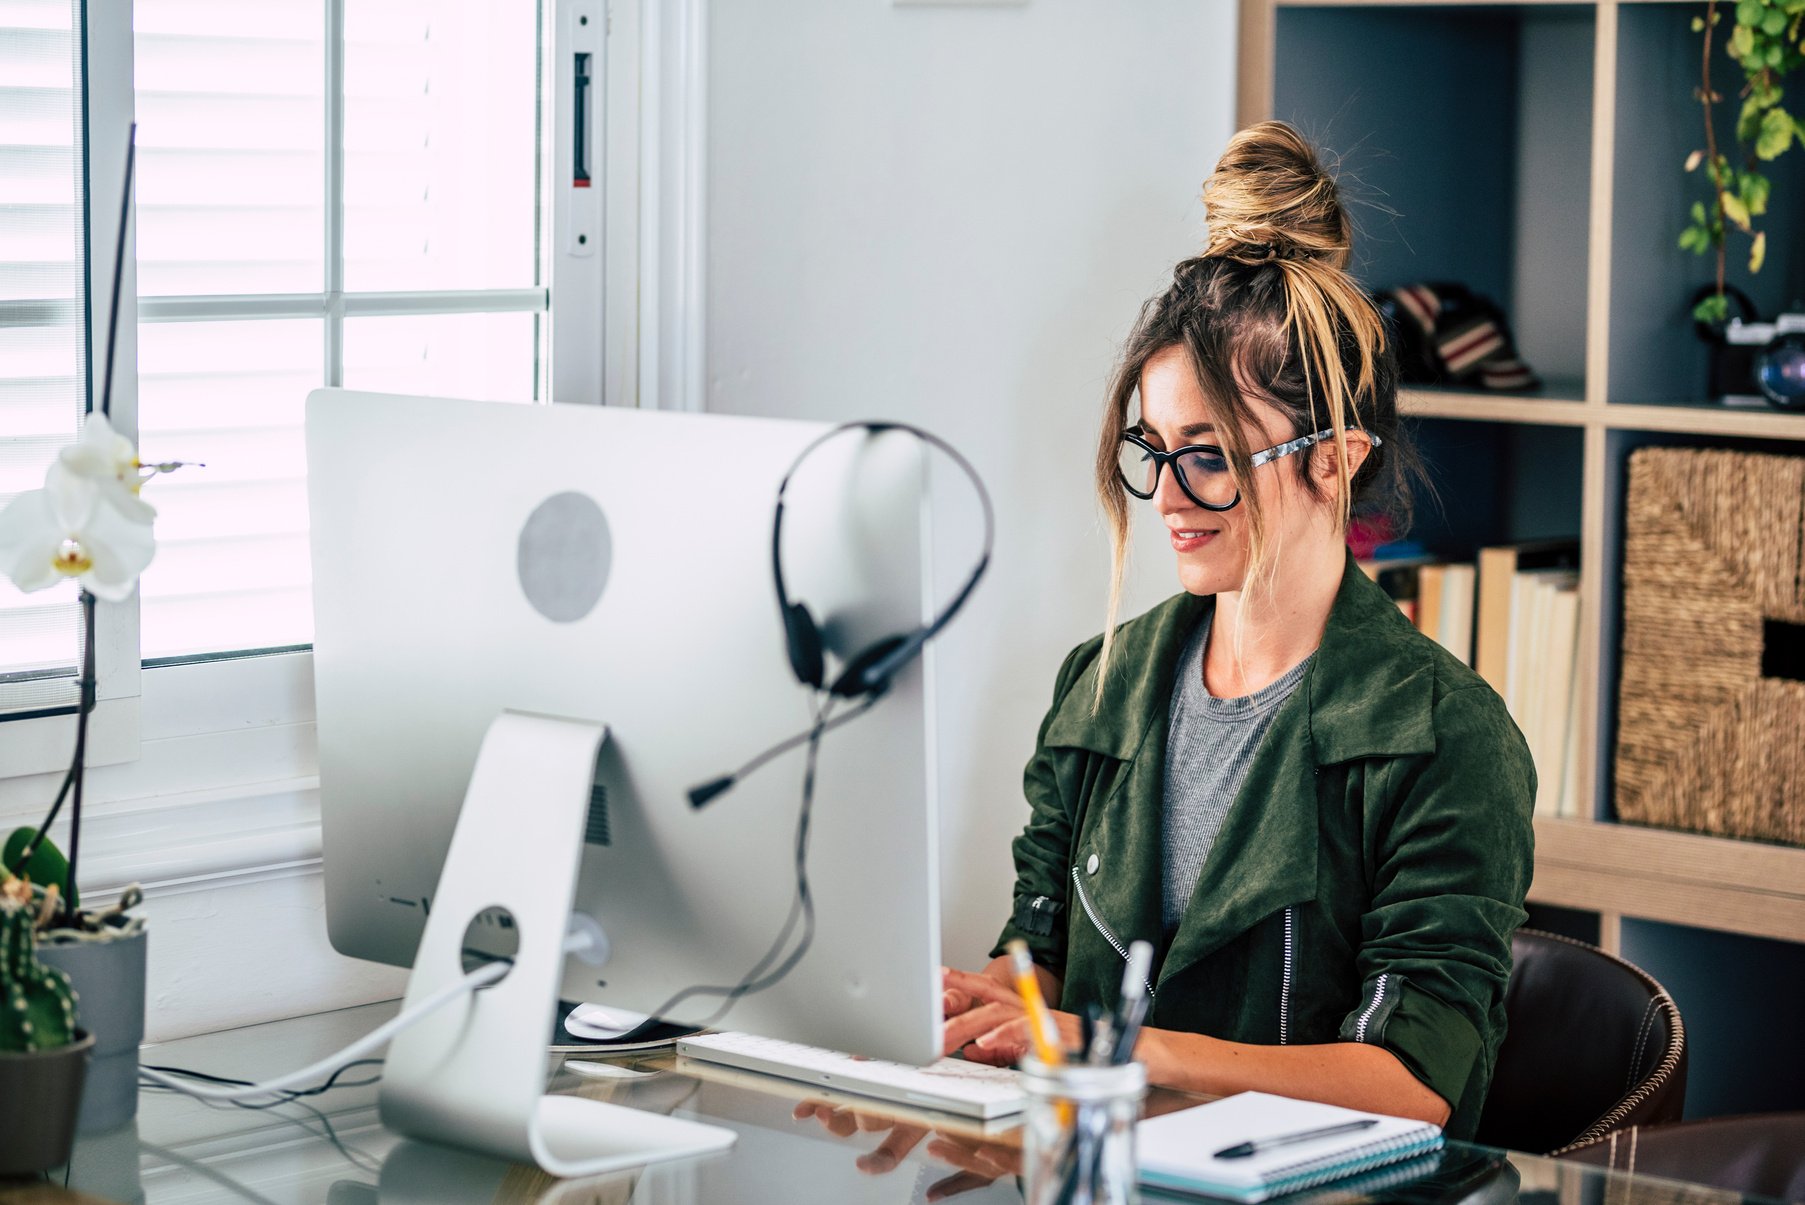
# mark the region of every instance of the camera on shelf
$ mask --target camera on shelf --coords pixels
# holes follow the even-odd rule
[[[1724,328],[1722,349],[1715,362],[1723,375],[1714,381],[1714,392],[1724,395],[1727,402],[1752,395],[1786,410],[1805,410],[1805,309],[1781,314],[1773,322],[1747,322],[1735,318]]]
[[[1710,345],[1709,395],[1729,405],[1767,403],[1780,409],[1805,411],[1805,305],[1796,304],[1770,321],[1755,320],[1755,308],[1746,295],[1732,286],[1725,290],[1728,299],[1741,313],[1724,324],[1698,324],[1699,335]],[[1694,298],[1695,303],[1712,290],[1706,286]]]

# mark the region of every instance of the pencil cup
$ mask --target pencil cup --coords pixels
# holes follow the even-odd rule
[[[1026,1102],[1024,1143],[1025,1205],[1125,1205],[1139,1201],[1136,1176],[1135,1130],[1146,1088],[1145,1067],[1138,1062],[1101,1066],[1076,1063],[1052,1066],[1029,1057],[1021,1065]]]

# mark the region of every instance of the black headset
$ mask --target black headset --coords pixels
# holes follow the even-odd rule
[[[974,468],[959,452],[935,435],[905,424],[881,420],[845,423],[821,435],[805,447],[780,481],[773,520],[772,543],[773,577],[792,670],[801,684],[846,699],[856,699],[883,693],[895,677],[960,610],[987,569],[994,543],[994,515],[989,495]],[[899,430],[942,452],[960,468],[978,495],[984,518],[983,546],[976,564],[949,604],[925,625],[884,638],[848,658],[844,668],[829,682],[826,677],[824,646],[820,628],[806,604],[792,599],[786,587],[781,556],[784,496],[790,481],[810,455],[826,442],[853,430],[875,435]]]
[[[739,769],[692,788],[688,793],[692,808],[700,809],[733,788],[741,778],[800,743],[817,741],[821,734],[863,713],[882,696],[897,675],[962,608],[988,567],[994,544],[995,524],[992,502],[976,470],[958,451],[936,436],[906,424],[884,421],[847,422],[822,434],[803,449],[781,479],[774,512],[772,536],[772,570],[790,665],[799,683],[833,698],[861,700],[859,708],[831,720],[822,715],[811,729],[765,750]],[[827,681],[824,644],[819,626],[806,604],[792,599],[785,584],[781,556],[784,495],[793,476],[812,453],[827,441],[854,430],[873,434],[900,431],[945,454],[971,482],[982,509],[984,528],[982,550],[970,574],[948,604],[925,625],[884,638],[851,656],[831,682]]]

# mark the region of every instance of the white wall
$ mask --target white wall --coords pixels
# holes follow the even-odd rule
[[[825,419],[883,416],[918,422],[951,440],[973,459],[999,504],[999,543],[989,578],[937,647],[947,960],[970,964],[987,952],[1009,904],[1009,841],[1027,816],[1019,781],[1063,653],[1101,628],[1107,589],[1107,546],[1088,481],[1102,393],[1116,349],[1144,299],[1164,286],[1172,264],[1202,245],[1201,182],[1233,128],[1234,5],[1215,0],[1031,0],[1019,7],[893,7],[884,0],[766,0],[710,6],[707,268],[709,409],[718,412]],[[975,549],[976,516],[949,477],[948,493],[962,502],[937,516],[939,580],[955,584]],[[1140,606],[1176,590],[1169,550],[1144,544],[1135,583]]]

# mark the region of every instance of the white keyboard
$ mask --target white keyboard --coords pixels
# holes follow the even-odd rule
[[[736,1032],[721,1032],[678,1039],[677,1052],[697,1059],[755,1071],[847,1092],[986,1120],[1021,1112],[1025,1100],[1016,1071],[946,1057],[925,1067],[862,1058],[838,1052]]]

